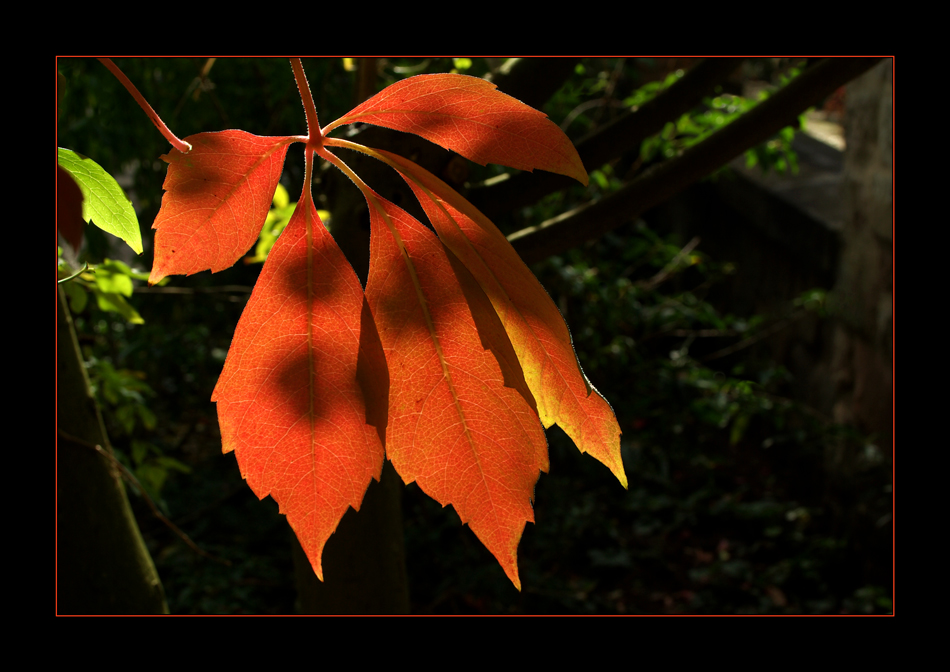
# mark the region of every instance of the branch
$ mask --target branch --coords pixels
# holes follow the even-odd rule
[[[511,96],[532,107],[540,110],[543,106],[563,85],[573,72],[580,58],[525,58],[509,59],[489,80],[497,86],[499,91]]]
[[[668,120],[675,119],[692,109],[739,66],[743,58],[710,58],[698,63],[678,81],[636,110],[623,115],[575,143],[582,162],[588,172],[629,151],[637,150],[644,139],[660,131]],[[502,214],[536,202],[546,195],[571,186],[575,181],[563,176],[541,171],[532,173],[524,172],[484,188],[472,190],[468,199],[491,220]]]
[[[182,531],[160,511],[147,492],[132,472],[127,469],[113,454],[98,444],[93,444],[71,435],[59,429],[57,434],[62,438],[74,444],[94,450],[104,457],[115,467],[119,470],[125,480],[135,487],[143,497],[154,515],[162,522],[193,550],[200,555],[214,561],[229,566],[233,563],[229,560],[215,556],[196,545],[187,534]]]
[[[652,290],[667,279],[670,275],[688,256],[698,245],[701,239],[697,236],[694,236],[663,269],[648,280],[636,284],[648,290]]]
[[[530,264],[597,238],[617,227],[628,222],[709,174],[745,151],[765,141],[784,127],[794,123],[799,115],[845,84],[868,70],[879,62],[881,58],[830,58],[810,67],[785,87],[738,119],[714,133],[704,141],[688,149],[680,156],[651,168],[615,193],[535,226],[526,228],[507,237],[525,262]]]
[[[805,308],[799,308],[786,318],[781,320],[751,336],[748,337],[737,343],[717,351],[699,359],[700,362],[708,362],[729,355],[746,348],[780,330],[788,326],[808,313]]]

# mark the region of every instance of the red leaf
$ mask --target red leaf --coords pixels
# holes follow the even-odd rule
[[[232,266],[257,240],[272,202],[277,183],[281,175],[288,144],[294,140],[289,137],[260,137],[238,130],[196,134],[185,139],[194,147],[187,155],[174,148],[161,158],[169,164],[161,210],[152,226],[155,230],[155,259],[148,283],[154,284],[167,275],[176,274],[190,275],[203,270],[220,271]]]
[[[415,134],[480,164],[494,163],[529,171],[538,168],[573,177],[586,185],[588,177],[575,148],[561,130],[541,112],[497,90],[496,85],[479,78],[454,74],[431,74],[407,78],[388,87],[324,129],[324,134],[341,125],[362,122]]]
[[[79,187],[69,173],[57,165],[57,226],[64,239],[77,251],[81,245],[85,222],[82,216],[82,205],[84,197]]]
[[[490,300],[508,335],[523,369],[525,379],[537,403],[538,412],[545,427],[556,423],[571,437],[581,452],[587,452],[607,466],[626,488],[627,482],[620,454],[620,428],[608,403],[587,380],[576,357],[567,326],[552,300],[497,227],[455,191],[423,168],[397,155],[374,149],[402,173],[422,205],[440,238],[470,270]]]
[[[386,451],[405,483],[417,482],[424,492],[444,505],[450,504],[497,559],[518,589],[517,547],[526,521],[534,522],[531,503],[539,472],[548,470],[546,440],[508,339],[489,303],[469,273],[429,230],[401,209],[364,187],[371,214],[371,260],[366,292],[387,358],[391,380]]]
[[[309,197],[300,201],[290,222],[275,243],[237,327],[223,371],[211,399],[217,403],[224,452],[234,451],[243,476],[260,499],[270,494],[288,518],[318,577],[322,579],[321,556],[324,545],[349,506],[358,510],[371,477],[379,479],[385,452],[381,440],[386,424],[386,374],[384,356],[358,279],[320,220]]]

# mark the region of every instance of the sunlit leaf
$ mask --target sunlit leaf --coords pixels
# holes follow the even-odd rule
[[[385,427],[370,426],[366,399],[358,375],[361,361],[382,356],[365,350],[373,345],[372,322],[365,319],[364,300],[359,280],[320,221],[310,200],[299,204],[293,218],[273,248],[238,325],[225,365],[211,399],[217,403],[224,452],[234,451],[243,476],[258,497],[273,496],[294,529],[317,574],[322,580],[321,551],[348,507],[358,509],[371,478],[380,478],[384,452],[380,436]],[[375,371],[375,379],[386,373]]]
[[[432,74],[407,78],[388,87],[324,129],[327,134],[338,125],[363,122],[415,134],[480,164],[494,163],[529,171],[538,168],[573,177],[586,185],[587,175],[575,148],[570,141],[546,115],[497,90],[496,85],[479,78],[454,74]]]
[[[91,222],[103,230],[124,240],[137,254],[141,254],[143,250],[139,225],[134,209],[127,196],[112,176],[91,159],[64,148],[58,148],[58,164],[74,179],[82,194],[82,217],[87,223]]]
[[[161,209],[153,225],[155,231],[155,258],[149,281],[153,285],[171,273],[189,275],[203,270],[220,271],[230,267],[248,251],[258,237],[273,199],[290,139],[286,137],[262,137],[235,130],[213,133],[202,133],[185,138],[194,148],[186,155],[174,148],[162,157],[169,165]]]
[[[517,548],[525,523],[534,521],[531,503],[539,472],[548,470],[547,445],[542,428],[506,335],[489,302],[466,269],[427,228],[393,204],[370,192],[367,196],[372,217],[371,264],[366,294],[378,327],[390,373],[389,423],[386,441],[387,456],[406,483],[415,482],[441,505],[452,504],[461,518],[495,556],[518,589]]]

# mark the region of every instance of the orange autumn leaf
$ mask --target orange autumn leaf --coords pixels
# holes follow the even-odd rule
[[[381,438],[385,425],[385,409],[372,409],[373,392],[364,393],[363,381],[371,379],[384,391],[386,376],[381,349],[363,297],[360,282],[320,220],[311,201],[299,203],[291,220],[275,243],[237,327],[227,359],[211,400],[217,403],[224,452],[234,451],[243,477],[259,498],[270,495],[278,502],[322,581],[321,552],[349,505],[358,510],[370,478],[380,478],[384,454]],[[367,421],[381,418],[382,426],[376,429]]]
[[[171,274],[190,275],[203,270],[220,271],[230,267],[256,242],[262,228],[282,171],[287,148],[292,139],[287,137],[263,137],[237,130],[202,133],[185,138],[194,148],[186,154],[176,149],[161,157],[169,166],[164,186],[165,193],[160,211],[153,225],[156,230],[155,258],[149,281],[152,285]]]
[[[539,472],[549,470],[546,439],[515,360],[508,340],[491,306],[469,273],[428,229],[399,208],[366,187],[365,192],[371,215],[371,263],[366,292],[386,355],[391,381],[386,452],[405,483],[415,482],[441,505],[452,504],[459,516],[494,555],[518,589],[517,547],[526,522],[534,522],[532,500]]]
[[[526,381],[537,402],[538,411],[545,428],[557,423],[582,452],[587,452],[607,466],[626,488],[627,482],[620,455],[620,429],[611,407],[587,379],[577,359],[567,326],[552,300],[497,227],[465,199],[434,175],[400,156],[381,150],[374,150],[390,161],[401,173],[418,198],[440,238],[470,270],[491,301],[509,336],[523,368]]]
[[[582,450],[602,461],[626,485],[619,453],[619,428],[607,402],[588,384],[574,353],[567,328],[550,298],[497,229],[455,192],[409,160],[324,136],[333,127],[360,121],[415,133],[480,163],[497,162],[525,170],[542,169],[588,180],[572,143],[545,115],[500,92],[489,82],[459,75],[419,76],[395,84],[321,131],[300,62],[293,62],[307,115],[310,136],[262,137],[235,130],[190,136],[191,151],[171,150],[164,158],[169,165],[161,211],[155,221],[155,260],[150,283],[169,275],[228,268],[254,244],[263,226],[290,142],[307,142],[304,189],[292,219],[274,244],[240,321],[212,400],[217,403],[224,452],[235,452],[242,474],[258,497],[273,496],[295,531],[318,577],[322,578],[322,550],[348,507],[359,508],[370,479],[379,477],[386,456],[406,482],[414,482],[444,506],[450,504],[497,559],[518,589],[517,547],[526,522],[533,522],[534,485],[549,463],[543,427],[557,422]],[[364,191],[371,217],[370,271],[365,292],[315,211],[310,191],[314,152],[344,171]],[[386,160],[408,179],[439,236],[373,191],[328,150],[344,145]]]
[[[431,74],[407,78],[388,87],[325,128],[324,134],[341,125],[362,122],[415,134],[480,164],[494,163],[528,171],[539,168],[572,177],[587,185],[588,177],[575,148],[561,130],[543,113],[497,90],[496,85],[483,79],[458,74]]]

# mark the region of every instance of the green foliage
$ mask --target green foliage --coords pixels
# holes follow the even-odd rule
[[[469,70],[472,66],[472,60],[469,58],[453,58],[454,69],[451,71],[459,73],[464,73]]]
[[[266,259],[277,238],[289,222],[296,208],[296,202],[290,202],[288,193],[285,187],[278,183],[272,205],[267,215],[257,244],[254,249],[254,255],[245,258],[244,262],[248,264],[255,263],[263,263]],[[330,213],[326,210],[317,210],[318,214],[325,227],[329,227]]]
[[[640,155],[644,163],[649,163],[659,157],[669,159],[681,154],[684,150],[701,142],[714,132],[734,121],[771,95],[763,89],[754,101],[739,95],[720,92],[716,97],[703,99],[703,109],[685,114],[675,121],[668,122],[660,133],[647,139],[642,143]],[[786,127],[770,140],[746,151],[746,163],[748,167],[761,166],[764,175],[772,168],[780,174],[790,170],[794,174],[798,173],[797,156],[790,146],[796,130],[792,127]],[[670,74],[663,82],[652,82],[639,89],[623,102],[632,108],[643,104],[680,79],[685,72],[679,71]],[[783,86],[800,73],[799,69],[793,68],[787,77],[781,78]],[[799,119],[800,128],[804,126],[804,114]]]
[[[138,424],[151,431],[156,425],[155,415],[145,406],[145,397],[154,395],[153,391],[143,380],[144,374],[125,369],[116,370],[108,360],[93,359],[86,362],[94,392],[101,406],[113,412],[124,435],[132,435]]]
[[[131,455],[133,467],[133,472],[139,482],[153,500],[160,501],[161,493],[171,471],[176,471],[187,474],[191,473],[191,467],[172,457],[165,455],[163,451],[154,444],[133,438],[131,442]]]
[[[677,70],[646,81],[637,81],[637,73],[650,73],[651,59],[584,59],[575,69],[575,75],[547,105],[544,110],[554,119],[564,119],[562,126],[577,136],[593,131],[619,115],[643,106],[683,77],[685,71]],[[667,123],[661,131],[643,141],[635,161],[616,161],[591,172],[590,197],[594,198],[617,189],[637,171],[655,162],[673,158],[747,112],[770,95],[770,91],[785,85],[801,72],[796,66],[775,75],[773,86],[762,90],[754,100],[721,90],[714,96],[704,98],[701,106]],[[770,140],[747,151],[746,162],[751,167],[759,164],[764,174],[771,170],[782,173],[788,170],[797,173],[797,156],[790,146],[796,129],[787,126]],[[642,69],[628,67],[631,60]],[[798,118],[800,126],[804,124],[803,115]],[[763,77],[771,77],[770,73],[762,73]]]
[[[83,195],[82,214],[84,221],[93,223],[100,228],[125,241],[137,254],[141,254],[143,250],[139,223],[131,203],[115,179],[100,166],[89,158],[67,149],[58,148],[58,165],[68,172],[76,182]]]
[[[75,314],[82,313],[86,309],[89,293],[94,296],[100,310],[117,313],[130,323],[139,325],[145,321],[127,300],[133,293],[132,279],[147,280],[149,274],[138,271],[134,271],[124,262],[106,259],[103,263],[91,267],[88,263],[79,271],[74,270],[63,257],[61,248],[59,248],[58,277],[65,290],[71,311]]]
[[[147,436],[157,428],[157,417],[148,405],[147,400],[155,396],[155,392],[145,381],[145,373],[126,369],[116,369],[109,360],[93,358],[85,362],[94,394],[109,428],[109,434],[114,445],[127,446],[127,450],[115,448],[116,455],[136,477],[139,483],[154,501],[161,502],[161,492],[171,470],[187,473],[191,472],[190,467],[178,460],[166,455],[158,446],[140,437]]]

